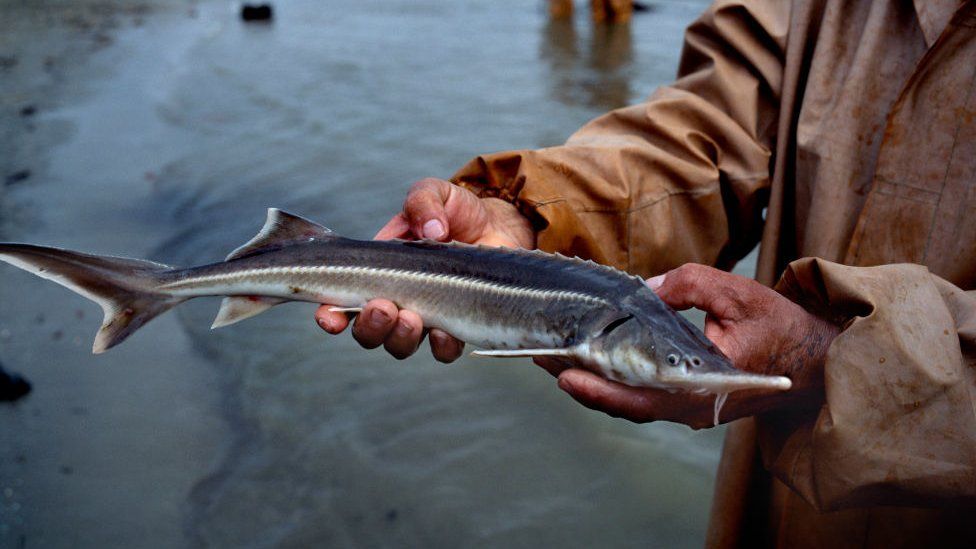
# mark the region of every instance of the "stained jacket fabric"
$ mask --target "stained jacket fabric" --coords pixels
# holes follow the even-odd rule
[[[719,0],[688,28],[677,82],[657,90],[645,103],[616,110],[589,123],[559,147],[477,156],[454,176],[455,182],[479,194],[512,201],[535,224],[540,248],[588,257],[649,277],[689,261],[730,268],[760,242],[757,277],[798,303],[844,328],[829,350],[825,371],[825,403],[814,413],[778,413],[731,424],[719,469],[708,546],[872,547],[976,545],[976,149],[976,1]]]

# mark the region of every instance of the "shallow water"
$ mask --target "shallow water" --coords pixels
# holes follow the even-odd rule
[[[0,516],[0,543],[126,545],[326,546],[698,546],[702,542],[722,433],[664,424],[636,426],[575,406],[547,374],[525,362],[465,359],[450,367],[435,363],[425,350],[403,363],[358,347],[348,336],[327,338],[312,324],[310,305],[290,304],[222,331],[209,332],[216,301],[192,301],[101,358],[86,355],[98,307],[5,267],[0,272],[0,361],[36,382],[27,402],[0,410],[5,437],[0,452],[0,481],[11,490]],[[116,5],[113,10],[83,14],[96,22],[81,29],[67,15],[51,23],[27,7],[14,10],[14,32],[45,33],[49,40],[25,44],[7,38],[0,45],[19,56],[4,89],[4,171],[31,168],[31,179],[6,188],[2,237],[191,265],[218,259],[258,231],[268,205],[295,211],[353,237],[369,237],[396,209],[409,182],[427,175],[447,176],[475,153],[558,144],[583,122],[610,108],[638,100],[674,74],[682,28],[702,9],[704,1],[657,2],[629,26],[592,28],[581,12],[574,23],[549,23],[540,4],[516,1],[300,0],[281,4],[271,25],[241,25],[231,3]],[[29,128],[9,115],[31,101],[41,105]]]

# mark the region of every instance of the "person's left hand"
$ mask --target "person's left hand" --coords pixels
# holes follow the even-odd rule
[[[661,299],[677,310],[695,307],[706,312],[705,334],[741,370],[772,375],[785,375],[793,380],[793,388],[786,392],[740,391],[731,393],[720,415],[721,423],[783,407],[797,408],[809,406],[822,400],[823,366],[827,350],[841,329],[813,315],[773,290],[753,280],[702,265],[687,264],[646,282]],[[537,358],[536,363],[558,377],[558,386],[586,407],[637,422],[666,420],[684,423],[696,429],[713,425],[714,396],[632,387],[608,380],[588,371]]]

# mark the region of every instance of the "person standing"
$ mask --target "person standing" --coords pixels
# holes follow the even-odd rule
[[[711,547],[757,546],[822,547],[976,546],[976,238],[976,1],[718,0],[688,28],[677,81],[659,89],[644,103],[613,111],[587,124],[560,147],[479,155],[448,180],[428,179],[414,184],[402,207],[376,237],[426,238],[544,249],[589,258],[647,277],[662,299],[679,309],[694,306],[707,311],[706,333],[741,369],[791,375],[799,388],[775,399],[760,395],[732,395],[721,418],[730,424],[719,470],[707,543]],[[585,406],[635,421],[670,420],[701,427],[703,402],[696,397],[622,386],[579,369],[543,365],[558,377],[558,386]],[[367,348],[380,345],[399,358],[415,352],[422,337],[422,318],[377,299],[358,317],[352,333]],[[463,343],[431,329],[434,357],[447,362],[460,356]],[[759,242],[756,282],[726,272]],[[349,320],[322,307],[315,317],[330,334],[343,331]]]
[[[590,0],[593,22],[602,23],[625,23],[630,20],[633,9],[633,4],[631,0]],[[549,0],[549,12],[551,17],[556,19],[572,17],[574,9],[573,0]]]

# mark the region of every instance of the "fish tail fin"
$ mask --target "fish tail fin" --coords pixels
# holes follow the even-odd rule
[[[0,260],[59,284],[99,304],[104,311],[104,319],[93,344],[93,353],[101,353],[118,344],[153,318],[185,300],[156,290],[160,273],[170,270],[169,266],[148,261],[91,255],[61,249],[21,244],[0,244]]]

